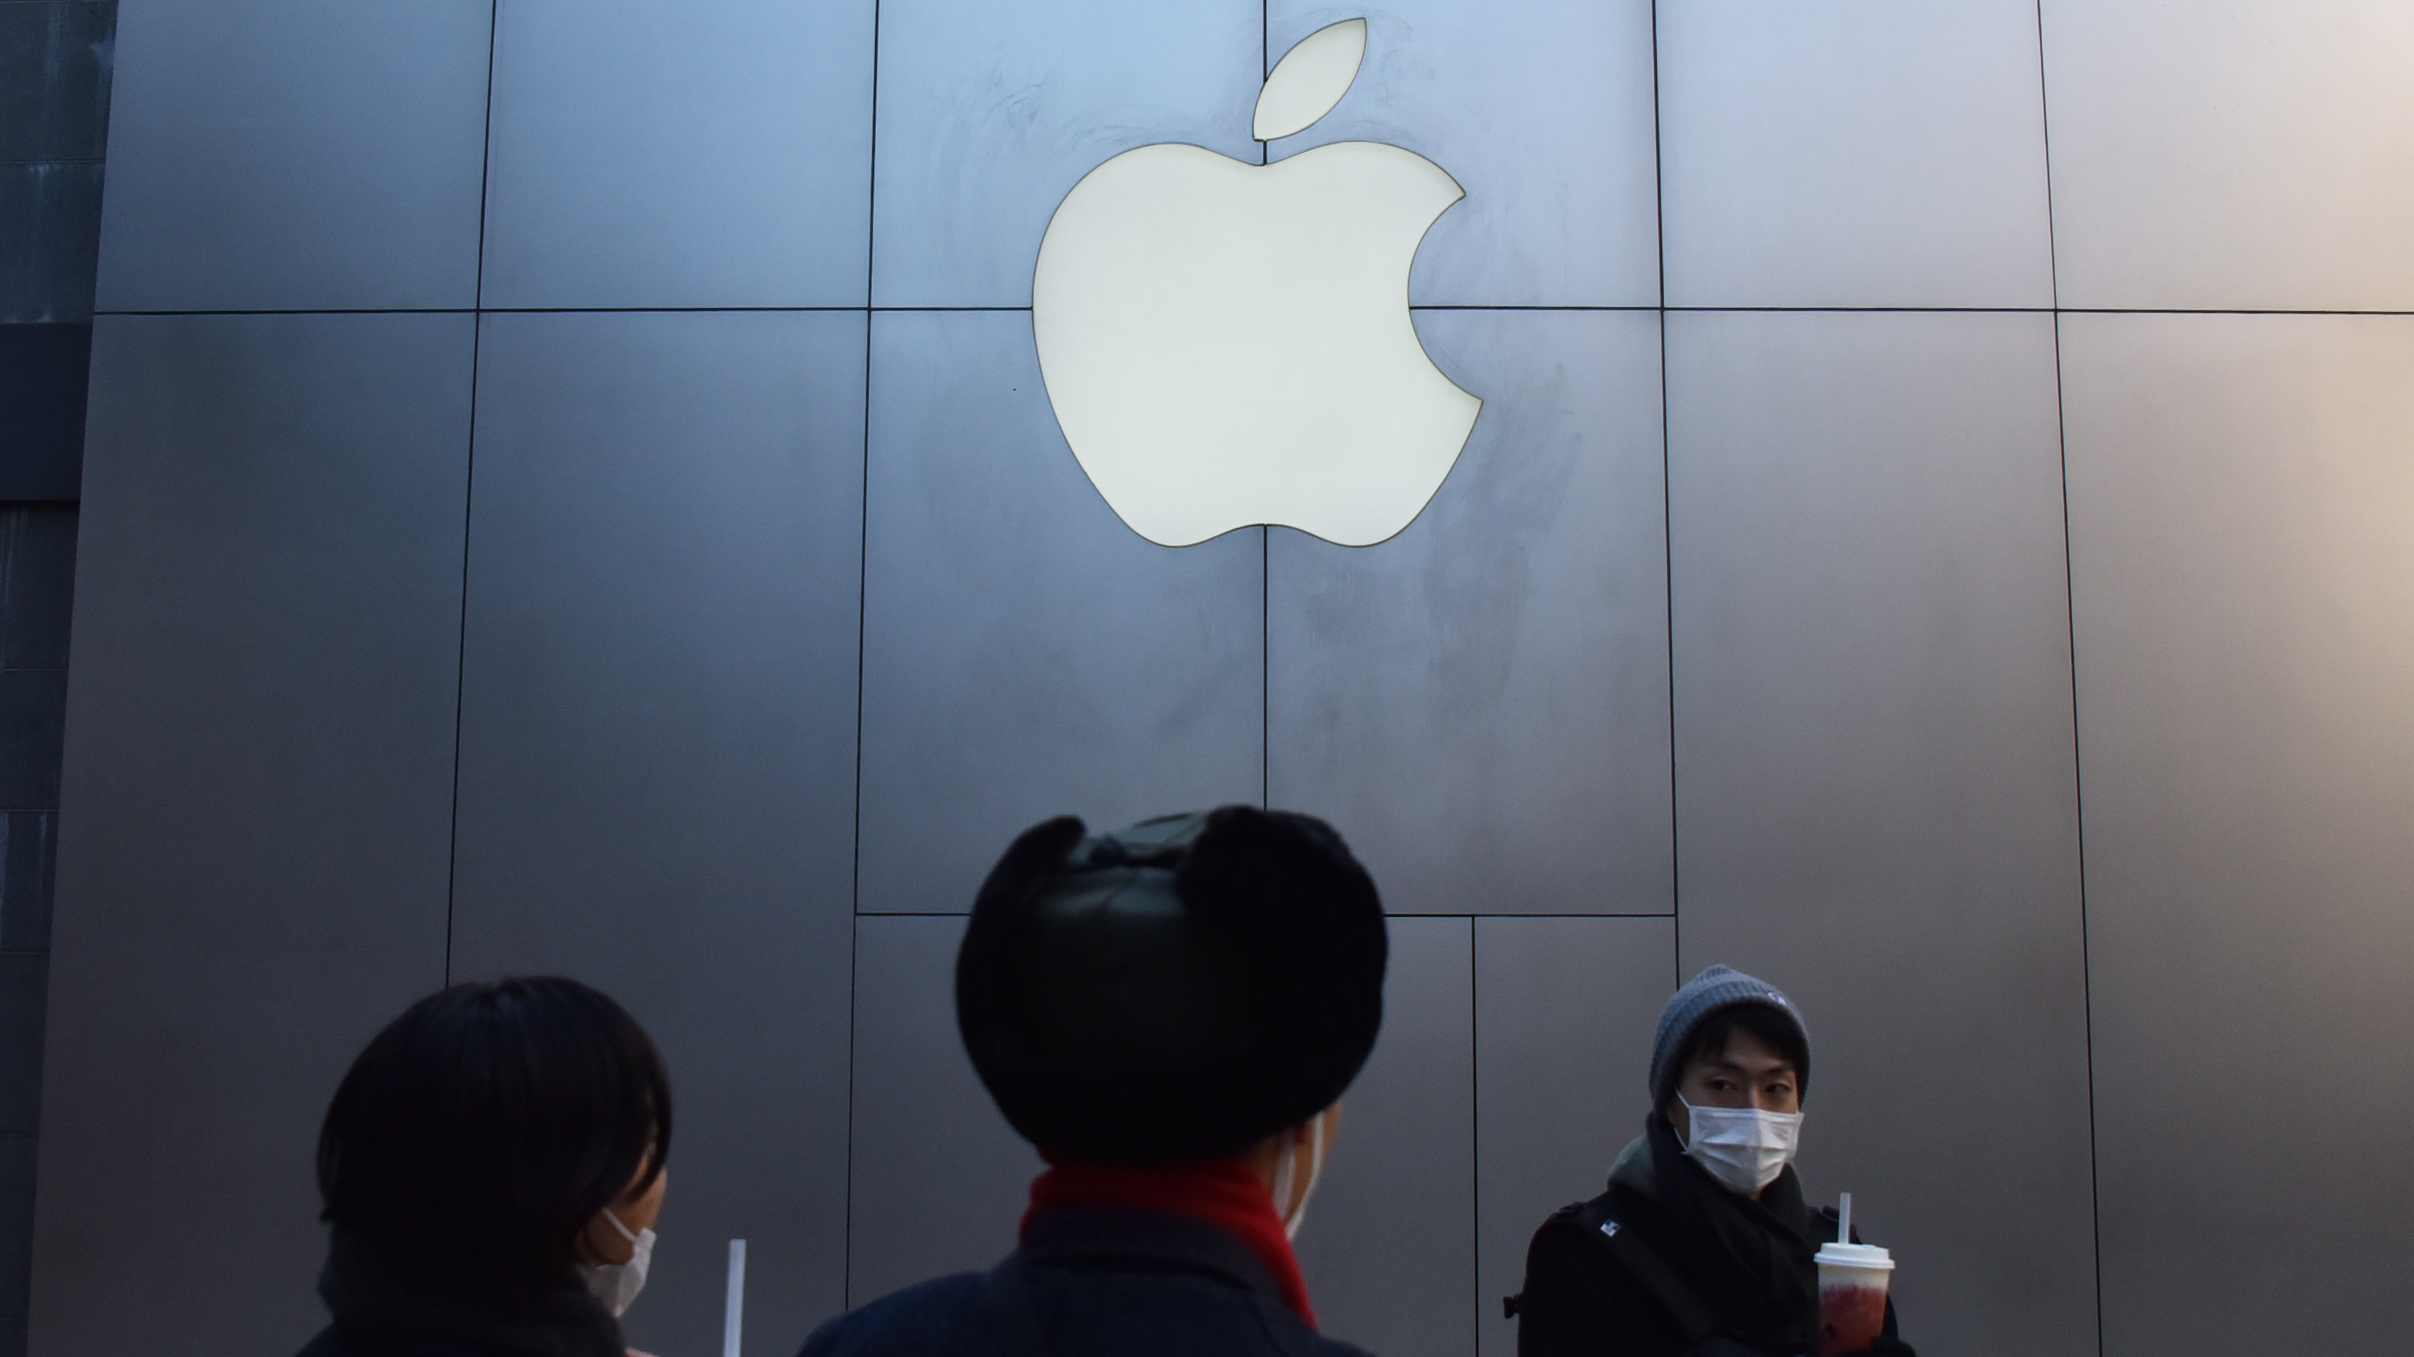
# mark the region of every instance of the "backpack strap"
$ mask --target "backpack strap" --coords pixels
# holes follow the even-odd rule
[[[1666,1308],[1691,1345],[1700,1345],[1717,1333],[1719,1326],[1714,1312],[1684,1275],[1669,1263],[1652,1242],[1657,1211],[1638,1194],[1620,1189],[1582,1205],[1576,1212],[1576,1223]]]

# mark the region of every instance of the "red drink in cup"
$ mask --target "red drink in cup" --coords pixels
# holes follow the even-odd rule
[[[1886,1248],[1838,1242],[1824,1244],[1814,1258],[1818,1268],[1822,1344],[1820,1357],[1836,1357],[1865,1350],[1882,1333],[1890,1274],[1894,1266]]]

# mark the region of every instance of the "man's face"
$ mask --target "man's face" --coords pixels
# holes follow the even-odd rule
[[[1794,1113],[1800,1110],[1797,1073],[1792,1064],[1770,1046],[1746,1031],[1733,1031],[1723,1051],[1704,1052],[1687,1065],[1677,1082],[1677,1096],[1665,1113],[1683,1141],[1690,1143],[1690,1121],[1685,1105]]]

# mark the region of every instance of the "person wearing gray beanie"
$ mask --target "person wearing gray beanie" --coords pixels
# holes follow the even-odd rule
[[[1795,1003],[1774,985],[1724,965],[1711,965],[1680,987],[1664,1006],[1653,1036],[1644,1131],[1617,1156],[1604,1194],[1559,1210],[1537,1231],[1529,1250],[1524,1290],[1506,1307],[1519,1323],[1519,1357],[1797,1357],[1824,1352],[1814,1252],[1837,1231],[1835,1212],[1810,1206],[1792,1165],[1812,1063],[1808,1025]],[[1866,1351],[1881,1357],[1910,1357],[1889,1303],[1882,1334]]]
[[[1797,1009],[1781,991],[1761,980],[1721,964],[1713,964],[1685,984],[1667,1002],[1656,1028],[1648,1084],[1654,1105],[1664,1105],[1673,1092],[1689,1040],[1702,1031],[1704,1022],[1739,1005],[1755,1005],[1778,1014],[1779,1026],[1787,1028],[1784,1044],[1790,1049],[1798,1097],[1807,1087],[1809,1072],[1809,1034]]]

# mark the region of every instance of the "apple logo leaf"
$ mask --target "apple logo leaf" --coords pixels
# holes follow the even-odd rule
[[[1360,67],[1367,43],[1367,25],[1363,17],[1330,24],[1301,40],[1276,65],[1266,80],[1255,108],[1253,136],[1262,142],[1299,133],[1332,110],[1351,86]]]

